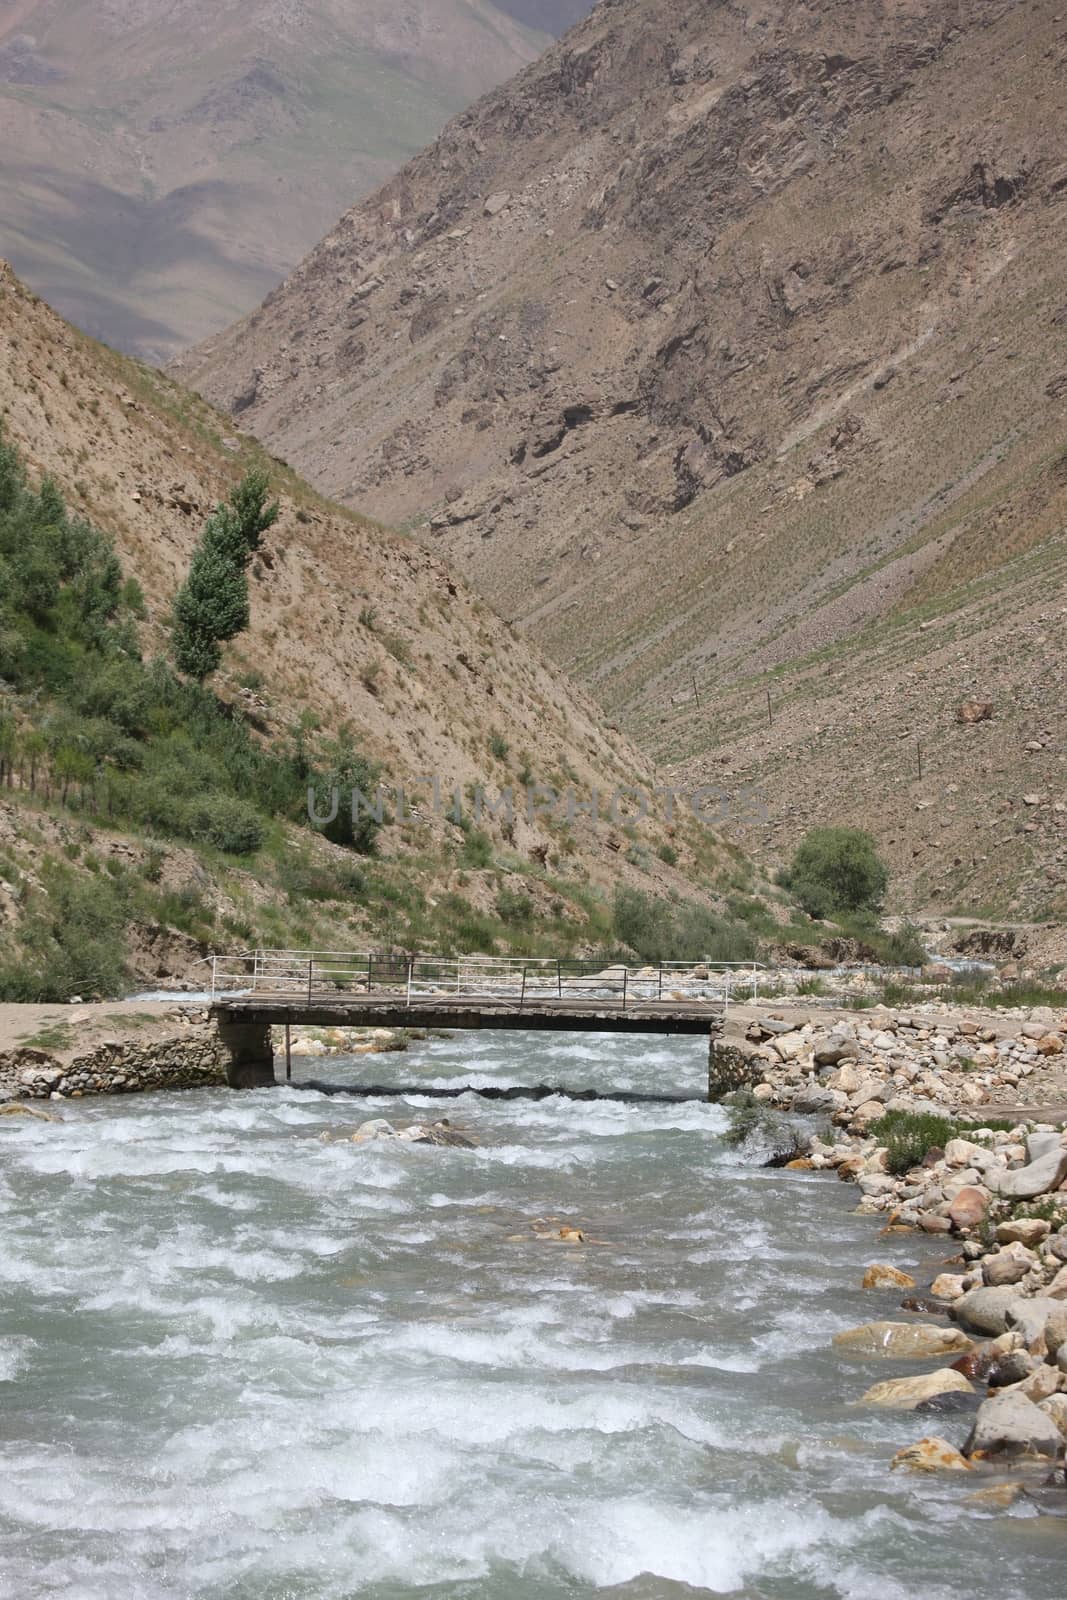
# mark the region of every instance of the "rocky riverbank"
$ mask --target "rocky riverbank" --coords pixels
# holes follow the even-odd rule
[[[225,1085],[229,1055],[202,1007],[115,1003],[74,1008],[4,1007],[5,1035],[0,1053],[0,1101],[76,1099],[94,1095]]]
[[[145,1002],[116,1002],[74,1007],[4,1006],[0,1037],[0,1102],[69,1098],[226,1085],[229,1054],[202,1004]],[[290,1041],[291,1055],[311,1057],[338,1054],[371,1054],[404,1050],[415,1035],[410,1030],[374,1029],[294,1029]],[[277,1055],[284,1050],[284,1029],[274,1029],[272,1042]]]
[[[842,1356],[927,1357],[947,1363],[930,1371],[876,1383],[857,1399],[863,1404],[902,1408],[935,1417],[960,1416],[966,1427],[958,1445],[933,1432],[897,1454],[892,1466],[925,1471],[973,1471],[981,1464],[1031,1470],[1043,1479],[1062,1463],[1067,1445],[1067,1135],[1056,1124],[1020,1116],[1017,1103],[1064,1091],[1059,1063],[1064,1052],[1067,1018],[1047,1013],[986,1021],[939,1015],[881,1015],[852,1025],[840,1018],[794,1024],[775,1014],[750,1019],[737,1051],[747,1064],[752,1097],[768,1106],[829,1119],[828,1133],[811,1137],[806,1153],[788,1164],[795,1170],[833,1172],[859,1189],[858,1212],[883,1217],[886,1236],[913,1233],[942,1238],[950,1252],[927,1283],[884,1263],[871,1265],[863,1286],[875,1291],[906,1290],[901,1309],[929,1321],[878,1320],[837,1336]],[[1010,1505],[1022,1486],[998,1484],[990,1504]],[[1011,1101],[1013,1109],[1007,1120],[994,1113]]]
[[[913,1112],[933,1109],[968,1114],[988,1107],[1043,1106],[1067,1099],[1067,1016],[1042,1007],[1021,1013],[972,1016],[930,1003],[900,1014],[881,1007],[849,1017],[848,1013],[788,1017],[782,1010],[745,1016],[731,1044],[748,1065],[746,1076],[758,1097],[782,1109],[829,1116],[834,1124],[859,1134],[889,1111]]]

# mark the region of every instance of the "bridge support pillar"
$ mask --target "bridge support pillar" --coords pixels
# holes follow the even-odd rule
[[[217,1022],[220,1042],[226,1054],[226,1075],[228,1086],[236,1089],[257,1088],[276,1084],[270,1025],[268,1023],[231,1020],[223,1016]]]
[[[743,1052],[735,1046],[726,1044],[713,1032],[709,1042],[707,1100],[712,1103],[718,1103],[728,1094],[759,1081],[759,1075]]]

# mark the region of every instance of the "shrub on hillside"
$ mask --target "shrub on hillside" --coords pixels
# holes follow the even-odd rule
[[[840,913],[875,911],[881,907],[888,881],[887,869],[877,854],[873,839],[863,830],[846,827],[812,829],[799,844],[790,867],[781,874],[781,880],[810,916],[821,918]]]
[[[96,876],[84,878],[62,875],[49,882],[47,898],[36,903],[23,928],[23,949],[17,961],[0,966],[0,1000],[42,1003],[65,1002],[73,995],[110,997],[121,992],[126,974],[125,911],[121,894],[109,880]]]
[[[635,952],[642,961],[653,962],[678,960],[743,961],[755,956],[756,944],[748,931],[711,910],[692,902],[677,903],[650,895],[636,888],[619,885],[614,897],[614,931],[619,942]]]

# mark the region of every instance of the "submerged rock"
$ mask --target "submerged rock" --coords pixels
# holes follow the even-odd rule
[[[0,1105],[0,1116],[26,1116],[39,1120],[51,1122],[57,1120],[53,1115],[42,1110],[19,1102],[7,1102]]]
[[[361,1124],[351,1136],[351,1143],[362,1143],[383,1139],[412,1144],[431,1144],[446,1147],[476,1149],[476,1141],[450,1124],[447,1119],[442,1119],[432,1125],[414,1124],[397,1129],[385,1119],[372,1119]]]
[[[938,1356],[972,1350],[972,1341],[959,1329],[912,1323],[882,1321],[867,1324],[838,1333],[833,1340],[834,1345],[855,1355],[882,1355],[899,1358]]]

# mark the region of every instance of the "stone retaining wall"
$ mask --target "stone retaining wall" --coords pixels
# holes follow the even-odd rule
[[[147,1043],[134,1040],[105,1040],[83,1055],[66,1062],[40,1049],[22,1048],[0,1056],[0,1098],[75,1098],[97,1094],[130,1093],[151,1090],[226,1085],[230,1054],[213,1026],[184,1027],[180,1037]]]

